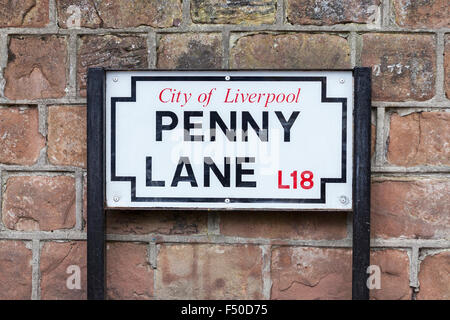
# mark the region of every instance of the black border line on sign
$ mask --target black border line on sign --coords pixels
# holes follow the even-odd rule
[[[326,199],[326,183],[346,183],[347,167],[347,98],[332,98],[326,96],[327,81],[325,77],[319,76],[230,76],[230,80],[225,80],[225,76],[131,76],[131,97],[111,97],[111,181],[127,181],[131,183],[131,202],[167,202],[171,203],[176,202],[199,203],[223,203],[227,198],[232,203],[325,203]],[[341,166],[341,178],[320,178],[320,198],[305,199],[293,198],[233,198],[225,197],[215,198],[171,197],[136,197],[136,177],[132,176],[116,176],[116,102],[136,102],[136,81],[242,81],[284,81],[321,82],[321,102],[328,103],[342,103],[342,143]]]

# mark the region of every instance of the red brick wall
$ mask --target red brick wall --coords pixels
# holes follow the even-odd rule
[[[380,266],[382,272],[381,289],[370,292],[373,299],[450,299],[450,16],[447,0],[408,1],[404,0],[253,0],[236,6],[225,0],[128,1],[124,0],[27,0],[13,2],[0,0],[0,216],[0,299],[86,299],[86,69],[95,66],[122,68],[224,68],[348,68],[356,66],[373,66],[373,108],[372,263]],[[150,212],[115,212],[107,214],[108,244],[108,298],[115,299],[237,298],[242,299],[347,299],[351,297],[351,214],[340,213]],[[77,265],[81,271],[81,289],[69,290],[66,285],[67,267]],[[78,12],[80,17],[80,28],[73,24]]]

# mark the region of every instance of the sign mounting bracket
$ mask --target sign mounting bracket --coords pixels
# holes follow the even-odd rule
[[[105,160],[106,148],[104,139],[105,133],[106,70],[101,68],[90,68],[88,72],[87,93],[87,135],[88,139],[87,156],[87,241],[88,300],[101,300],[106,298],[106,265],[105,198]],[[357,300],[369,300],[369,290],[366,284],[367,278],[367,269],[370,263],[370,157],[371,131],[371,68],[353,68],[354,90],[353,133],[353,238],[352,283],[352,299]]]

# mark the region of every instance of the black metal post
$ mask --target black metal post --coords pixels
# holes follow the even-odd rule
[[[104,197],[104,144],[103,140],[104,134],[104,112],[105,90],[105,71],[101,68],[92,68],[88,70],[87,91],[87,192],[87,281],[87,295],[89,300],[103,300],[105,297],[105,286],[106,282],[105,275],[106,266],[105,257],[105,226]]]
[[[367,269],[370,264],[370,194],[371,172],[371,156],[370,152],[371,148],[371,68],[354,68],[354,88],[355,92],[354,97],[355,101],[354,106],[354,158],[353,201],[354,205],[353,212],[353,250],[352,273],[352,296],[353,300],[369,300],[369,289],[366,284],[368,276]]]

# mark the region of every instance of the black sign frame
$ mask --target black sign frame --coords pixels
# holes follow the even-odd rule
[[[106,75],[107,69],[101,68],[89,68],[87,79],[87,235],[87,295],[89,300],[103,300],[106,296],[106,245],[105,188],[105,101]],[[367,270],[370,264],[370,198],[371,148],[371,68],[360,67],[349,70],[289,70],[293,71],[352,71],[354,80],[353,137],[353,216],[352,269],[352,300],[369,300],[369,290],[366,282],[368,277]],[[236,71],[234,70],[219,70],[223,71]]]

